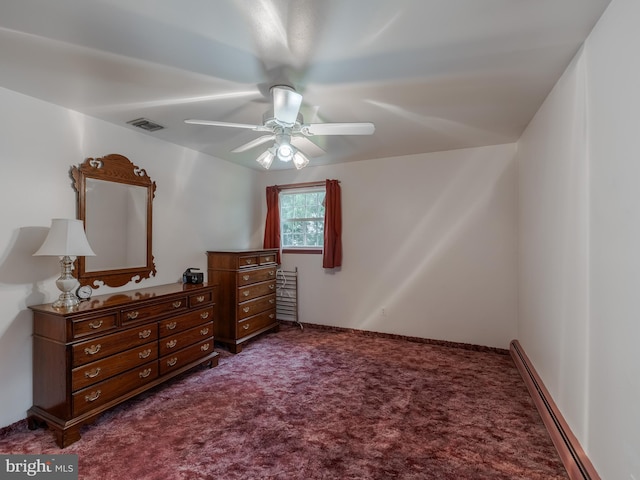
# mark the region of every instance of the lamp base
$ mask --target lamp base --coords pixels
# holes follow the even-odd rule
[[[75,289],[79,283],[76,278],[73,277],[71,273],[73,266],[73,259],[69,256],[64,256],[60,261],[62,271],[61,275],[56,281],[56,285],[59,290],[63,292],[59,297],[58,300],[53,303],[52,306],[58,308],[70,308],[78,305],[80,302],[74,292]]]
[[[80,302],[77,296],[72,292],[63,292],[59,297],[52,305],[53,307],[58,308],[71,308],[77,306]]]

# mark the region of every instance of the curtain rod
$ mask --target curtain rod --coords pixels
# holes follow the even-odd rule
[[[292,184],[278,185],[274,185],[278,190],[282,190],[299,188],[318,187],[324,187],[326,184],[326,179],[321,181],[309,182]]]

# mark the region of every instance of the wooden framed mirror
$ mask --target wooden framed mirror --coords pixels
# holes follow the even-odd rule
[[[76,261],[76,275],[81,285],[90,285],[96,289],[101,283],[113,287],[119,287],[131,281],[139,282],[156,274],[156,270],[152,251],[152,206],[156,185],[142,169],[133,164],[128,158],[118,154],[113,154],[100,158],[89,158],[78,167],[72,167],[71,173],[78,196],[78,218],[84,222],[87,237],[96,257],[78,257]]]

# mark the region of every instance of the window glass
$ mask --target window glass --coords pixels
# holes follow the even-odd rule
[[[324,187],[314,189],[296,189],[280,193],[281,244],[283,248],[322,248],[324,239],[324,218],[325,210],[323,205],[325,194]]]

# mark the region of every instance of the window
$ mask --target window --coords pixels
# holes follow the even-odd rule
[[[321,252],[323,247],[324,237],[324,223],[325,209],[324,205],[325,187],[314,187],[316,188],[294,189],[280,192],[280,200],[281,242],[283,250],[296,251],[313,249]]]

